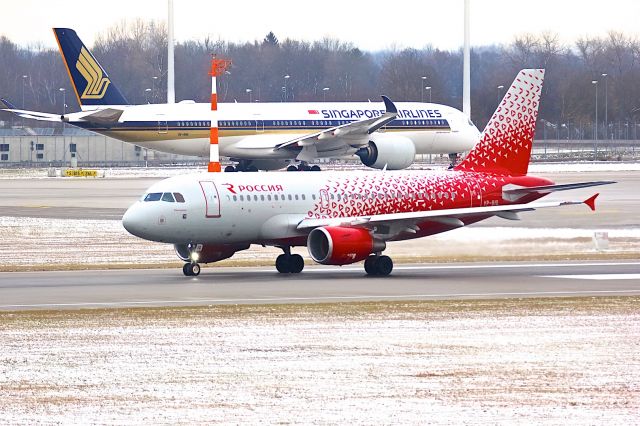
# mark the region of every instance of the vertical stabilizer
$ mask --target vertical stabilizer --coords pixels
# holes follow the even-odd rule
[[[62,56],[77,97],[78,103],[82,106],[128,105],[127,101],[119,90],[111,81],[106,72],[72,29],[62,28],[53,29]]]
[[[480,136],[480,140],[467,156],[454,170],[488,172],[516,175],[525,175],[528,169],[544,75],[544,69],[525,69],[520,71]]]

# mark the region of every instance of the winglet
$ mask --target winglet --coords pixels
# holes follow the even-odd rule
[[[397,109],[395,105],[387,96],[383,95],[381,96],[383,100],[385,105],[385,109],[387,113],[392,113],[396,114],[397,113]]]
[[[0,106],[2,106],[1,110],[2,109],[17,109],[12,103],[7,100],[3,98],[0,98]]]
[[[595,211],[595,202],[596,198],[600,195],[599,194],[598,192],[591,197],[584,201],[582,202],[585,204],[589,206],[592,211]]]

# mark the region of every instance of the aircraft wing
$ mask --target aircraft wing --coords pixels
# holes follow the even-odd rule
[[[519,220],[518,213],[543,208],[585,204],[595,211],[595,199],[600,194],[596,194],[584,201],[556,201],[506,205],[423,211],[363,216],[328,218],[324,219],[306,218],[300,221],[296,229],[307,230],[319,227],[333,226],[369,228],[380,234],[385,235],[390,239],[401,233],[415,233],[419,230],[418,223],[428,221],[439,223],[454,228],[465,226],[464,219],[469,217],[486,216],[496,216],[511,220]],[[393,230],[385,232],[383,230]],[[383,231],[379,232],[378,228]]]
[[[369,143],[368,135],[379,129],[395,119],[397,115],[397,109],[393,102],[386,96],[382,96],[385,106],[385,113],[381,116],[362,120],[326,129],[312,134],[304,135],[280,144],[276,145],[275,150],[292,149],[300,149],[296,159],[303,161],[313,161],[317,156],[318,147],[321,150],[323,144],[335,143],[336,141],[340,141],[351,147],[359,147]]]

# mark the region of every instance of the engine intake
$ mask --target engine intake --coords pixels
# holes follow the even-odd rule
[[[406,137],[383,134],[376,134],[373,140],[369,141],[368,145],[359,149],[356,153],[360,158],[363,164],[371,168],[382,169],[386,166],[388,170],[400,170],[408,167],[414,162],[416,151],[414,143]]]
[[[313,260],[321,264],[330,265],[342,265],[354,263],[365,259],[372,253],[384,250],[387,246],[383,241],[375,240],[371,235],[368,230],[361,228],[333,227],[322,227],[314,229],[310,232],[307,240],[307,248]]]
[[[210,263],[220,261],[231,257],[238,251],[244,250],[249,248],[249,245],[244,246],[230,245],[202,245],[201,250],[197,251],[197,260],[192,258],[192,253],[198,246],[194,244],[175,244],[174,248],[177,255],[182,261],[189,262],[195,260],[199,263]]]

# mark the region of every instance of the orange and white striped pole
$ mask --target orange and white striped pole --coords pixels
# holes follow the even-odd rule
[[[211,112],[210,135],[210,157],[208,167],[208,172],[221,172],[220,158],[219,153],[219,135],[217,113],[217,76],[221,75],[231,62],[228,60],[218,59],[214,56],[212,59],[210,76],[212,80],[211,93]]]
[[[208,172],[220,172],[221,168],[219,156],[219,139],[217,115],[217,87],[216,76],[213,72],[213,66],[212,69],[212,78],[211,101],[211,112],[210,135],[210,157],[208,167]]]

